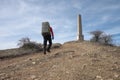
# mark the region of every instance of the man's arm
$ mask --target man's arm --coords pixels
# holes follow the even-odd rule
[[[54,33],[52,27],[50,27],[50,32],[52,36],[52,39],[54,39]]]

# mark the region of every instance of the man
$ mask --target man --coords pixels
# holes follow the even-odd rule
[[[44,42],[43,43],[44,44],[44,47],[43,48],[45,48],[43,50],[45,55],[46,54],[46,50],[47,52],[50,52],[50,49],[52,45],[52,39],[54,39],[54,33],[53,33],[52,27],[51,28],[49,22],[42,22],[42,36],[43,36]],[[47,41],[49,41],[49,44],[47,48]],[[53,38],[51,39],[51,38]]]

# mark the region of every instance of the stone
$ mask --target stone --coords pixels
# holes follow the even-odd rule
[[[32,62],[32,64],[36,64],[36,62]]]
[[[84,36],[82,34],[82,24],[81,15],[78,15],[78,21],[77,34],[77,40],[79,41],[83,41],[84,40]]]
[[[101,79],[102,77],[97,75],[96,78],[97,78]]]
[[[87,66],[87,64],[84,64],[82,67],[82,69],[85,69]]]
[[[112,79],[107,79],[110,80],[114,80]]]
[[[120,76],[117,74],[113,75],[117,78]]]
[[[35,79],[37,77],[35,75],[31,75],[31,79]]]

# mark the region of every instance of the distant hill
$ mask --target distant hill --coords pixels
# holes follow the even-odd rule
[[[120,80],[120,47],[117,47],[105,46],[95,43],[93,43],[86,41],[81,42],[77,41],[70,41],[72,42],[67,42],[65,43],[61,46],[53,46],[55,47],[51,49],[51,53],[47,53],[45,56],[42,51],[30,54],[28,52],[27,55],[23,55],[9,58],[9,57],[0,59],[0,80]],[[0,56],[3,56],[3,53],[6,51],[0,51]],[[12,54],[14,50],[13,49],[10,53],[10,50],[6,50],[9,51],[7,52]]]

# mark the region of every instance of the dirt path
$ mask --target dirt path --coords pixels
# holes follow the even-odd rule
[[[112,54],[118,52],[119,50],[115,48],[110,47],[106,47],[93,44],[92,44],[88,42],[84,42],[80,43],[76,42],[70,42],[72,43],[67,43],[63,45],[60,49],[53,49],[52,52],[45,55],[41,53],[27,55],[22,57],[12,58],[14,59],[1,60],[0,63],[0,80],[120,80],[120,56],[115,56]]]

